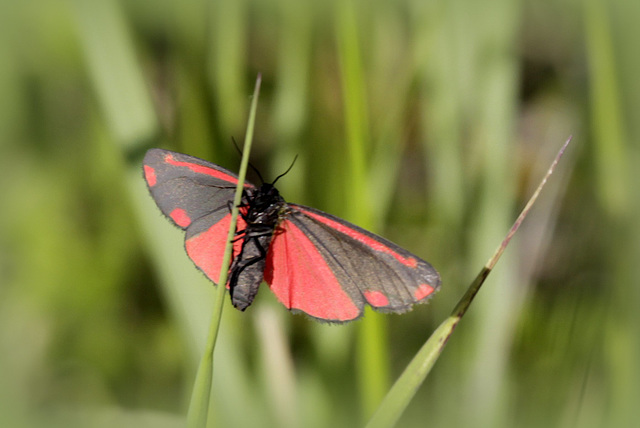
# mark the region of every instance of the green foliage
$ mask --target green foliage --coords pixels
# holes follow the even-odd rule
[[[540,1],[404,0],[356,0],[324,2],[283,0],[185,1],[46,0],[39,2],[0,2],[0,183],[0,426],[183,426],[198,361],[204,347],[215,291],[184,255],[181,235],[159,214],[144,185],[139,161],[147,147],[161,146],[201,157],[235,170],[240,163],[230,138],[243,139],[253,83],[258,72],[264,76],[251,160],[268,180],[285,170],[297,153],[300,157],[292,171],[277,183],[286,200],[312,205],[371,228],[432,262],[443,276],[443,288],[430,303],[402,316],[367,313],[365,319],[346,326],[323,325],[286,312],[264,288],[246,314],[226,307],[216,348],[211,411],[217,426],[340,427],[363,425],[383,395],[437,326],[446,318],[470,282],[504,236],[563,141],[572,133],[575,140],[541,197],[402,418],[398,426],[635,426],[640,390],[640,221],[639,175],[640,153],[640,49],[640,2],[629,0]]]

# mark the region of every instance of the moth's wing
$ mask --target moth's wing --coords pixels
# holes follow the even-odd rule
[[[292,311],[301,311],[316,319],[342,323],[362,316],[365,303],[382,312],[405,312],[415,304],[423,302],[440,286],[440,276],[429,263],[387,240],[334,216],[312,208],[289,203],[289,212],[278,227],[268,252],[265,279],[279,300]]]

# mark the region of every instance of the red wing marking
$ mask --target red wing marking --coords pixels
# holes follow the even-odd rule
[[[290,221],[286,220],[280,224],[280,233],[275,234],[268,252],[265,273],[265,279],[276,296],[287,308],[304,312],[313,317],[330,321],[347,321],[358,317],[362,311],[344,290],[320,252],[302,231]]]
[[[150,187],[152,187],[156,185],[157,181],[155,170],[152,166],[144,165],[144,169],[145,179]]]
[[[389,254],[396,258],[401,263],[411,268],[416,268],[418,264],[417,260],[412,257],[405,257],[397,253],[390,248],[384,245],[378,241],[347,226],[339,222],[304,209],[300,206],[296,206],[296,209],[302,212],[306,215],[313,218],[318,221],[325,224],[334,229],[354,239],[363,243],[376,251]]]
[[[177,161],[173,158],[172,154],[166,154],[164,159],[166,163],[175,166],[186,167],[193,171],[193,172],[208,175],[228,182],[232,184],[237,184],[237,178],[216,169],[190,162]]]
[[[422,283],[414,292],[414,296],[418,301],[423,299],[432,293],[435,289],[431,286],[425,283]]]
[[[368,290],[363,293],[365,298],[370,305],[376,307],[385,307],[389,305],[389,301],[386,295],[379,291],[372,290]]]
[[[171,219],[178,225],[183,228],[185,228],[190,225],[192,221],[185,210],[180,208],[175,208],[170,214]]]
[[[228,214],[207,230],[186,240],[185,247],[188,255],[197,267],[213,282],[217,284],[220,278],[220,269],[224,253],[225,243],[229,229],[231,215]],[[234,256],[240,253],[242,244],[242,240],[240,239],[233,243]],[[246,225],[243,219],[239,217],[237,223],[236,231],[244,229]]]

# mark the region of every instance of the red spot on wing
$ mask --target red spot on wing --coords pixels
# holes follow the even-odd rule
[[[422,283],[414,292],[414,296],[418,301],[423,299],[429,295],[434,291],[434,287],[431,286],[425,283]]]
[[[369,290],[364,292],[364,296],[367,301],[371,306],[378,307],[384,307],[389,305],[389,301],[386,295],[379,291]]]
[[[186,167],[193,171],[193,172],[208,175],[222,180],[227,181],[232,184],[237,184],[237,178],[216,169],[201,165],[195,163],[189,162],[178,161],[174,159],[172,154],[166,154],[164,159],[166,163],[175,166]]]
[[[220,269],[224,253],[225,245],[230,225],[231,215],[228,214],[205,231],[186,240],[185,247],[188,255],[194,263],[212,282],[217,283],[220,278]],[[242,243],[241,239],[234,242],[234,255],[239,254]],[[238,222],[236,230],[246,228],[245,221],[238,217]]]
[[[157,181],[155,170],[152,166],[144,165],[144,169],[145,179],[149,186],[152,187],[156,185]]]
[[[279,233],[275,234],[268,253],[265,271],[265,279],[276,296],[287,308],[302,311],[315,318],[336,321],[346,321],[356,318],[360,315],[361,310],[344,290],[335,275],[326,262],[317,248],[300,229],[290,221],[284,220],[279,227]]]
[[[401,263],[411,268],[416,268],[418,265],[418,261],[413,257],[405,257],[399,254],[392,249],[376,240],[344,224],[327,217],[318,214],[304,209],[298,206],[295,207],[308,216],[313,218],[318,221],[325,224],[334,229],[349,236],[354,239],[363,243],[376,251],[388,254],[394,257]]]
[[[191,219],[188,215],[185,210],[180,208],[176,208],[169,215],[176,224],[183,228],[185,228],[190,225],[192,220]]]

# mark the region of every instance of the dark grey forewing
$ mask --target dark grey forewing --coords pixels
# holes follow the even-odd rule
[[[221,208],[228,210],[228,203],[233,200],[237,178],[236,174],[209,162],[187,155],[160,149],[150,149],[145,155],[143,163],[145,177],[151,193],[160,210],[178,226],[185,229],[193,222],[208,214]],[[246,183],[245,188],[254,188],[252,184]]]

